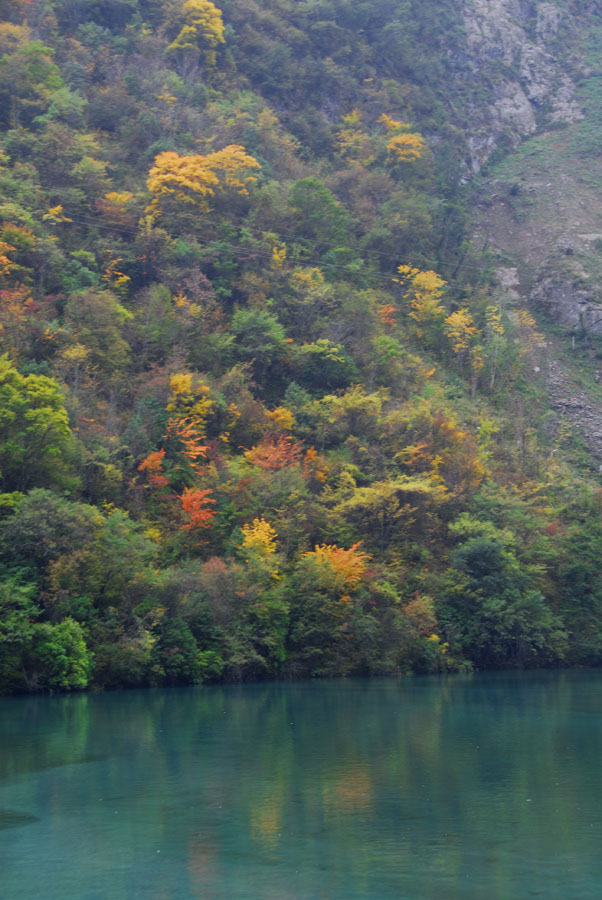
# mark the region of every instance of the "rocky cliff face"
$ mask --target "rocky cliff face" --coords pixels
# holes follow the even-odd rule
[[[559,417],[580,431],[594,459],[602,462],[602,369],[594,363],[602,354],[602,160],[602,80],[599,62],[602,31],[599,27],[599,4],[582,0],[558,0],[554,3],[522,0],[464,0],[463,11],[466,45],[469,168],[475,185],[475,243],[497,258],[497,298],[504,306],[543,311],[549,322],[563,326],[592,358],[595,376],[589,386],[573,367],[570,354],[560,362],[561,342],[551,335],[541,346],[534,374],[547,388],[550,404]],[[495,152],[501,161],[492,167]],[[487,176],[479,175],[487,162]]]
[[[463,21],[466,34],[466,63],[471,129],[468,139],[471,171],[476,174],[500,144],[515,146],[527,135],[534,134],[542,122],[550,124],[575,122],[584,116],[575,95],[575,78],[583,73],[583,62],[569,51],[576,23],[569,14],[569,10],[548,2],[530,3],[519,0],[464,0]]]
[[[599,47],[600,36],[595,30],[598,13],[595,4],[565,0],[556,3],[521,0],[465,0],[463,10],[467,55],[466,63],[472,85],[469,107],[468,140],[471,170],[477,174],[495,150],[504,146],[509,152],[482,183],[476,202],[476,241],[515,266],[520,297],[543,310],[555,321],[576,332],[602,335],[602,219],[600,197],[602,190],[602,162],[598,151],[602,143],[602,81],[591,57],[591,47]]]

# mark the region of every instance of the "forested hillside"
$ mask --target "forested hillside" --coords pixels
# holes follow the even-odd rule
[[[602,659],[602,498],[597,467],[552,412],[535,373],[543,326],[494,287],[492,255],[471,243],[471,174],[475,169],[475,122],[491,100],[495,77],[463,79],[466,32],[455,0],[226,0],[218,7],[208,0],[3,0],[0,46],[0,685],[4,691],[74,689],[336,674],[453,671],[478,667],[600,663]],[[499,158],[522,138],[508,128],[486,151]],[[585,3],[578,6],[590,25],[597,14]]]

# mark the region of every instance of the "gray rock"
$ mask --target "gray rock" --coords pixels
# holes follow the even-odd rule
[[[550,2],[537,5],[537,19],[534,37],[528,33],[528,16],[521,0],[464,0],[463,19],[466,36],[466,52],[463,56],[465,68],[470,71],[474,97],[471,110],[472,134],[469,140],[470,169],[477,174],[503,139],[515,146],[525,137],[536,131],[536,117],[544,115],[550,123],[574,122],[584,117],[575,95],[575,86],[572,74],[581,75],[582,61],[560,58],[551,48],[559,34],[570,25],[562,10]]]

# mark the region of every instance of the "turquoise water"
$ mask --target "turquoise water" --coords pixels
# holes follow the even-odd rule
[[[568,900],[602,898],[602,672],[563,672],[362,680],[195,688],[68,697],[0,699],[0,897],[4,900],[189,900],[474,900],[512,900],[535,897]]]

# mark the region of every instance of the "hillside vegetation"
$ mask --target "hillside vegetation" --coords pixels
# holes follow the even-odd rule
[[[553,414],[533,375],[543,338],[531,313],[506,303],[492,285],[489,259],[471,249],[468,186],[471,103],[453,77],[462,59],[463,27],[454,1],[232,0],[147,0],[6,1],[0,33],[0,686],[5,691],[71,689],[336,674],[453,671],[478,667],[598,663],[602,658],[602,497],[597,472]]]

